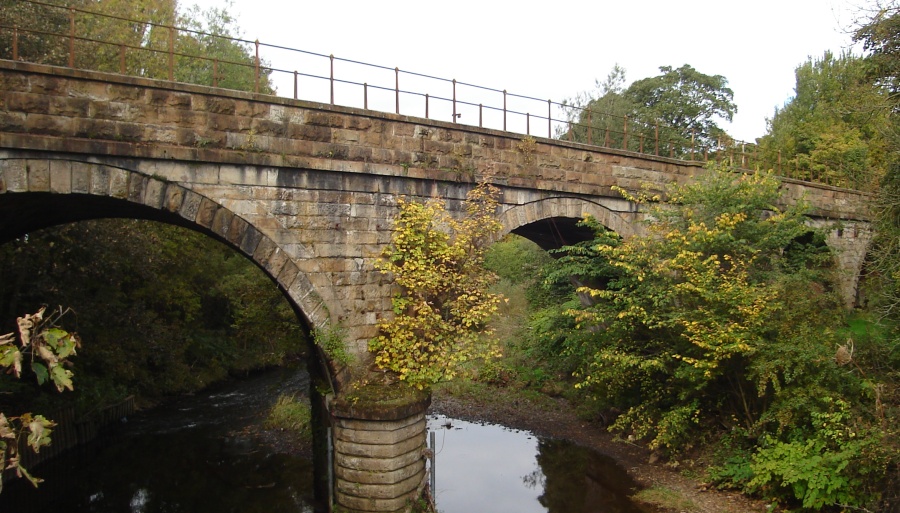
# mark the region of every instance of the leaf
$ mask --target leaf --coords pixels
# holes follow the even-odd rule
[[[30,433],[27,439],[27,443],[37,454],[41,447],[49,445],[52,442],[50,436],[52,432],[51,428],[56,424],[40,415],[36,415],[33,420],[26,426]]]
[[[71,378],[73,374],[59,365],[53,365],[50,369],[51,377],[59,392],[62,392],[64,389],[73,390],[73,386]]]
[[[43,344],[35,344],[36,349],[39,357],[45,361],[49,364],[57,364],[58,360],[57,356],[49,349]]]
[[[43,364],[37,362],[33,362],[31,367],[35,374],[38,384],[41,385],[45,383],[49,378],[49,373],[47,367]]]
[[[0,438],[15,439],[15,432],[10,425],[8,420],[4,414],[0,412]]]
[[[5,368],[12,367],[14,373],[17,378],[21,375],[21,368],[22,356],[20,350],[15,346],[6,346],[0,353],[0,366]]]
[[[36,487],[39,483],[43,482],[43,479],[35,477],[28,473],[26,469],[18,464],[18,460],[16,460],[15,465],[18,477],[23,477],[29,481],[32,485]],[[12,466],[14,462],[10,462],[10,466]]]

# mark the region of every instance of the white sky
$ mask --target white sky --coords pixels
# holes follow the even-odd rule
[[[794,94],[794,69],[810,56],[821,56],[826,49],[838,52],[851,46],[850,32],[859,4],[850,0],[761,0],[738,2],[723,0],[558,0],[553,2],[458,0],[448,2],[396,0],[235,0],[228,11],[237,18],[244,38],[450,79],[558,102],[594,87],[595,79],[603,80],[616,62],[626,69],[628,82],[659,74],[658,66],[689,64],[704,74],[726,76],[739,109],[731,126],[723,125],[738,140],[752,141],[765,133],[767,119]],[[305,65],[264,54],[275,67],[291,70]],[[451,90],[416,90],[402,74],[400,87],[449,98]],[[223,6],[226,0],[181,0],[182,5]],[[292,95],[292,78],[286,76],[276,83],[281,95]],[[357,80],[393,87],[393,72],[380,80],[368,77]],[[462,123],[477,124],[477,111],[463,113]],[[520,108],[546,116],[546,105]],[[326,59],[313,73],[328,75]],[[538,136],[548,133],[545,120],[542,130],[531,129]],[[502,96],[483,103],[502,104]],[[338,77],[345,71],[336,66]],[[393,110],[392,95],[387,108]]]

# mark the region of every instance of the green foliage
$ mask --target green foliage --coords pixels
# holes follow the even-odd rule
[[[17,319],[18,339],[14,333],[0,335],[0,367],[20,379],[24,370],[30,368],[39,386],[50,380],[59,392],[73,389],[72,379],[73,373],[65,367],[70,364],[68,358],[75,355],[76,348],[81,345],[77,335],[58,328],[55,324],[69,311],[60,309],[45,316],[46,308],[42,307],[35,314],[27,314]],[[0,410],[0,470],[15,470],[18,477],[24,477],[35,486],[42,480],[33,476],[21,465],[18,453],[23,436],[27,446],[36,453],[51,443],[52,428],[55,424],[41,415],[26,413],[9,417]],[[0,491],[2,491],[3,475],[0,471]]]
[[[120,49],[125,48],[125,74],[158,79],[168,79],[170,36],[174,53],[173,74],[176,81],[250,91],[255,91],[255,50],[248,44],[234,40],[240,35],[235,19],[224,9],[212,8],[202,12],[196,5],[181,13],[175,0],[106,0],[102,2],[78,0],[66,2],[57,1],[49,3],[75,8],[75,34],[83,39],[76,42],[75,67],[117,73],[121,72]],[[0,2],[0,17],[7,23],[44,33],[34,34],[24,32],[20,33],[19,54],[23,60],[56,65],[68,65],[68,38],[47,35],[51,33],[68,35],[70,28],[69,11],[47,5],[8,0]],[[12,32],[0,30],[0,49],[6,57],[12,54]],[[269,79],[271,72],[261,63],[259,90],[263,93],[274,92]],[[188,29],[169,32],[170,25]]]
[[[307,401],[303,401],[292,395],[283,394],[278,397],[276,402],[271,409],[264,423],[266,428],[293,432],[307,440],[311,439],[312,433],[311,425],[312,417],[311,409]]]
[[[349,365],[352,361],[351,355],[347,352],[345,343],[346,333],[338,324],[329,324],[324,327],[314,330],[313,335],[314,342],[325,354],[330,360],[345,365]]]
[[[582,142],[591,142],[617,148],[636,150],[656,151],[657,129],[660,154],[684,156],[702,153],[703,148],[716,148],[726,133],[717,125],[720,120],[731,120],[737,109],[733,101],[733,91],[727,87],[727,79],[720,75],[706,75],[686,64],[679,68],[660,66],[661,75],[640,79],[624,89],[625,70],[616,65],[602,84],[598,82],[599,93],[596,98],[584,95],[566,102],[574,107],[570,114],[570,121],[578,124],[571,133],[561,134]]]
[[[228,376],[264,366],[276,365],[306,349],[306,342],[293,310],[266,274],[231,249],[201,234],[167,225],[134,220],[105,220],[79,223],[35,232],[0,247],[0,319],[10,319],[15,311],[42,301],[79,305],[78,325],[80,334],[91,342],[91,350],[74,362],[80,383],[73,399],[79,409],[89,409],[134,394],[143,400],[195,390]]]
[[[420,389],[435,383],[455,377],[466,362],[497,355],[494,343],[481,335],[492,332],[488,322],[502,300],[499,296],[488,291],[496,276],[483,267],[485,249],[501,227],[495,216],[497,208],[497,189],[487,184],[480,184],[467,195],[462,219],[453,219],[438,202],[418,203],[402,198],[398,203],[399,208],[391,243],[375,267],[392,276],[400,291],[392,300],[394,316],[379,323],[380,334],[369,343],[369,350],[375,354],[375,363],[380,367],[394,372],[403,380]]]
[[[837,504],[867,507],[887,500],[884,491],[900,460],[891,438],[889,398],[882,380],[890,377],[891,346],[843,329],[843,305],[835,291],[832,258],[821,233],[806,226],[802,204],[779,211],[779,182],[769,174],[741,175],[714,168],[691,185],[669,189],[667,203],[653,203],[659,198],[628,197],[643,202],[649,215],[648,236],[622,240],[598,226],[593,242],[564,249],[548,283],[578,280],[580,300],[571,299],[565,308],[539,310],[532,318],[533,351],[572,365],[585,415],[609,422],[611,429],[675,456],[727,432],[730,444],[722,452],[712,476],[718,483],[772,498],[791,507],[821,509]]]
[[[870,79],[868,62],[864,59],[850,54],[835,55],[826,51],[821,59],[811,58],[796,69],[795,96],[769,120],[767,134],[759,140],[762,155],[768,166],[782,174],[795,178],[824,181],[836,185],[871,191],[886,169],[886,145],[884,131],[887,125],[886,96]]]
[[[511,234],[487,248],[484,258],[484,267],[498,275],[501,280],[507,280],[514,284],[524,284],[529,285],[536,280],[541,268],[546,264],[552,261],[551,257],[534,243],[515,234]]]

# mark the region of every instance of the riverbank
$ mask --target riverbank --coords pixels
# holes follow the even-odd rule
[[[652,460],[651,452],[639,446],[614,440],[612,435],[601,426],[579,419],[570,405],[563,398],[553,398],[539,394],[475,384],[470,386],[450,384],[435,389],[430,411],[469,421],[481,421],[500,424],[513,428],[527,430],[543,437],[564,439],[593,449],[618,461],[636,481],[646,488],[635,499],[659,507],[659,511],[667,513],[747,513],[767,511],[765,503],[751,500],[738,493],[709,489],[699,479],[699,470],[705,465],[702,461],[676,466]]]

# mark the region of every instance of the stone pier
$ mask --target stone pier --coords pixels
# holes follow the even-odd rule
[[[350,513],[396,513],[409,511],[413,503],[421,496],[426,484],[426,426],[425,413],[430,403],[430,395],[403,387],[397,397],[398,385],[383,387],[369,385],[366,393],[359,395],[352,393],[334,402],[331,409],[334,438],[334,475],[335,505]]]

